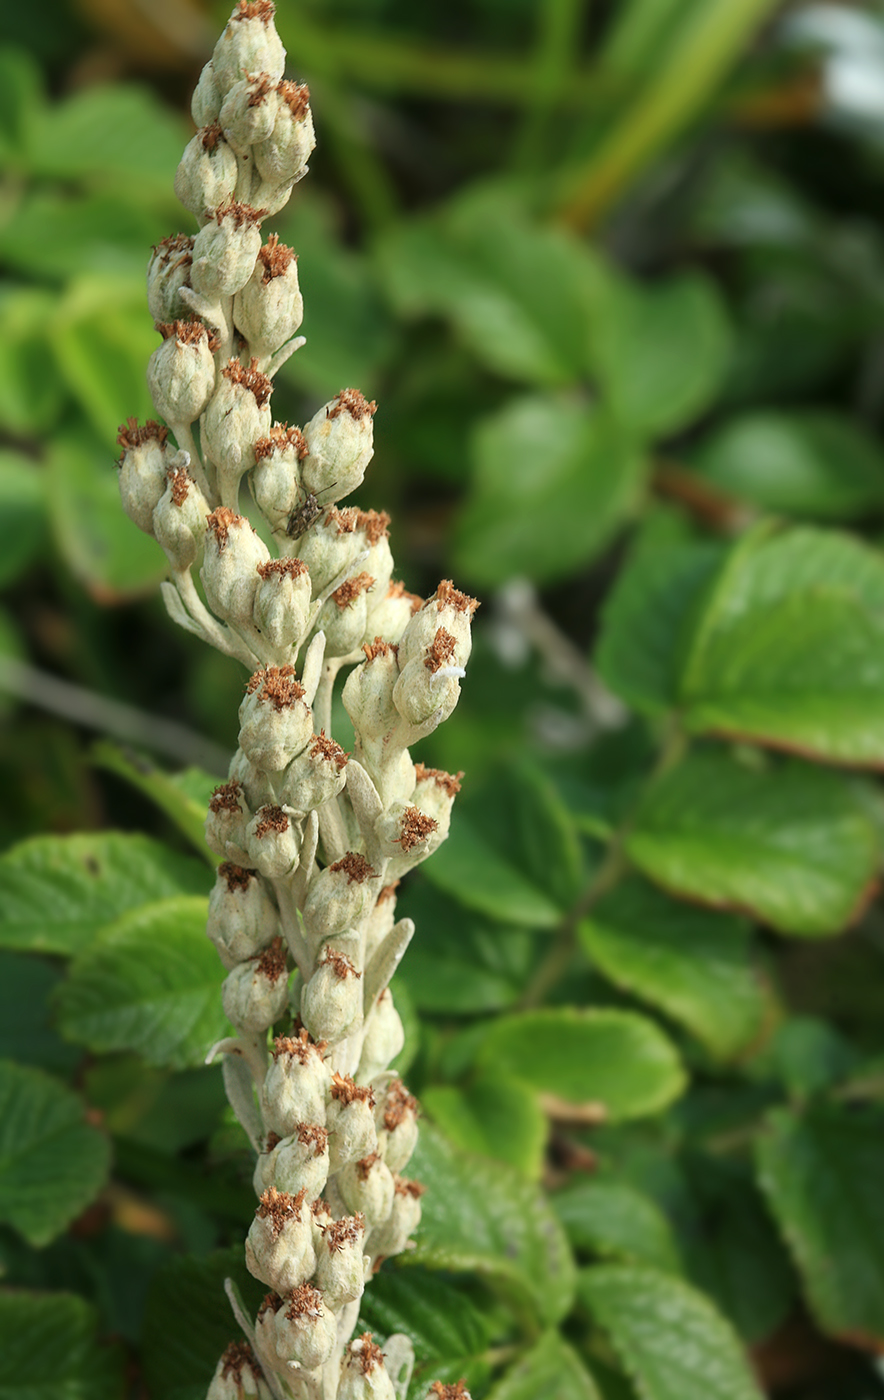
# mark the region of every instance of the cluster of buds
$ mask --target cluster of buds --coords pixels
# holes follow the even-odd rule
[[[209,905],[208,932],[226,971],[221,998],[234,1033],[218,1045],[229,1099],[256,1152],[254,1183],[258,1203],[245,1246],[247,1267],[269,1290],[256,1318],[248,1316],[231,1286],[231,1303],[246,1337],[225,1351],[209,1391],[210,1400],[267,1397],[292,1400],[404,1400],[414,1356],[407,1337],[389,1336],[381,1349],[368,1333],[352,1341],[364,1285],[383,1260],[406,1249],[420,1219],[422,1186],[404,1174],[417,1141],[417,1103],[390,1067],[405,1041],[389,984],[415,929],[395,914],[398,881],[444,840],[461,777],[413,763],[408,749],[452,714],[470,651],[474,601],[445,581],[426,602],[394,582],[387,515],[335,504],[361,484],[372,453],[374,403],[345,388],[302,428],[272,422],[273,375],[295,348],[302,312],[295,255],[272,235],[262,244],[261,221],[284,205],[314,145],[307,88],[284,79],[285,54],[274,26],[271,0],[239,1],[192,99],[197,131],[179,167],[175,190],[200,227],[196,235],[178,234],[158,245],[148,267],[149,304],[162,340],[147,369],[159,421],[121,427],[120,490],[125,511],[166,553],[171,574],[163,593],[173,619],[247,667],[237,753],[210,803],[205,838],[221,861]],[[355,748],[349,755],[331,736],[332,692],[344,668],[343,701],[355,729]],[[266,527],[260,535],[239,509],[244,476]],[[431,1396],[469,1400],[464,1387],[434,1384]]]

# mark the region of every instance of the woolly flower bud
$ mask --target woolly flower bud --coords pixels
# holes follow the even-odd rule
[[[299,555],[310,570],[315,593],[321,593],[333,579],[352,567],[359,556],[365,553],[367,546],[366,538],[358,527],[360,517],[367,514],[352,508],[341,510],[331,507],[312,525],[299,547]],[[306,440],[300,435],[304,446],[303,457],[307,451]]]
[[[148,420],[141,429],[133,416],[119,427],[116,441],[124,450],[117,464],[119,471],[118,482],[122,504],[125,512],[141,530],[148,534],[153,534],[153,512],[166,488],[166,471],[170,454],[167,445],[168,429],[153,420]]]
[[[271,1188],[263,1193],[247,1237],[245,1248],[246,1264],[251,1274],[280,1294],[290,1293],[310,1278],[315,1269],[316,1261],[312,1238],[312,1216],[305,1202],[306,1192],[302,1189],[296,1196]]]
[[[317,1249],[315,1279],[328,1306],[336,1312],[346,1303],[356,1301],[364,1291],[365,1267],[363,1250],[365,1231],[365,1220],[361,1215],[340,1218],[325,1228],[323,1244]]]
[[[268,433],[271,423],[270,397],[273,382],[257,369],[257,361],[253,356],[248,370],[237,359],[231,359],[222,370],[218,387],[200,423],[205,453],[217,466],[221,495],[227,504],[236,500],[240,477],[256,465],[255,444]]]
[[[368,594],[374,584],[373,576],[363,571],[344,581],[333,593],[321,608],[315,624],[316,630],[323,630],[326,636],[326,657],[347,655],[359,646],[366,630],[368,611]]]
[[[346,711],[363,743],[373,739],[383,739],[395,726],[399,717],[393,702],[393,691],[399,676],[397,648],[376,637],[373,643],[363,645],[366,661],[351,671],[343,688],[342,699]]]
[[[427,650],[435,645],[440,627],[454,641],[446,663],[465,668],[471,652],[471,620],[479,605],[478,601],[454,588],[450,580],[442,580],[434,594],[415,615],[406,628],[400,643],[400,663],[404,667],[411,662],[425,657]]]
[[[296,257],[293,250],[278,242],[278,236],[273,233],[261,249],[251,277],[235,298],[233,312],[235,326],[249,343],[250,352],[260,358],[270,356],[296,333],[303,318],[303,300],[299,287]]]
[[[226,858],[229,844],[242,848],[244,844],[245,829],[251,815],[245,800],[242,784],[234,779],[215,788],[210,800],[204,829],[207,844],[214,853]]]
[[[373,1117],[375,1102],[373,1091],[370,1086],[356,1086],[351,1078],[335,1073],[332,1077],[326,1117],[329,1139],[330,1173],[335,1174],[350,1161],[366,1157],[377,1150],[377,1134]]]
[[[284,1363],[293,1361],[306,1370],[315,1370],[326,1362],[333,1352],[336,1339],[336,1318],[325,1304],[321,1293],[309,1283],[304,1282],[281,1300],[270,1294],[260,1312],[256,1332],[256,1338]]]
[[[370,1248],[373,1256],[388,1257],[401,1253],[407,1248],[410,1238],[419,1225],[421,1216],[420,1198],[425,1188],[419,1183],[394,1176],[394,1195],[390,1214],[371,1233]]]
[[[296,870],[299,862],[299,846],[297,834],[292,826],[289,813],[276,804],[269,804],[260,808],[246,828],[245,842],[249,860],[265,878],[272,880],[282,879]]]
[[[254,1033],[264,1031],[282,1016],[287,1000],[287,956],[280,936],[264,952],[234,967],[222,985],[222,1007],[227,1018],[238,1030]]]
[[[322,870],[311,881],[303,910],[303,923],[308,936],[317,945],[325,939],[357,925],[373,898],[373,892],[369,883],[375,872],[362,855],[348,851],[340,860]]]
[[[444,721],[452,712],[460,695],[459,678],[464,672],[455,662],[456,643],[454,638],[440,626],[424,657],[404,662],[400,643],[400,662],[401,672],[394,691],[394,704],[401,715],[410,725],[421,726],[432,722],[434,726]]]
[[[212,396],[215,383],[215,368],[213,356],[217,343],[200,321],[175,321],[156,324],[156,329],[163,337],[163,342],[151,355],[147,369],[148,386],[157,411],[172,425],[189,425],[199,418]]]
[[[343,791],[346,781],[347,753],[334,741],[326,737],[324,730],[318,735],[314,735],[306,750],[288,765],[280,795],[283,802],[297,812],[306,813],[320,807]]]
[[[331,1074],[323,1059],[324,1046],[311,1041],[307,1030],[302,1030],[298,1038],[280,1037],[275,1040],[273,1055],[266,1077],[262,1093],[265,1121],[270,1129],[286,1139],[296,1133],[301,1124],[326,1125],[326,1096],[332,1083]]]
[[[265,73],[274,79],[282,78],[285,66],[285,51],[273,22],[274,6],[271,0],[257,0],[253,3],[239,0],[224,31],[216,44],[212,57],[213,75],[221,93],[226,95],[234,84],[250,73]]]
[[[342,1373],[337,1392],[337,1400],[395,1400],[396,1394],[391,1380],[384,1366],[384,1354],[379,1346],[374,1343],[370,1332],[351,1342],[344,1357]]]
[[[267,1138],[267,1151],[258,1157],[253,1180],[254,1188],[259,1195],[271,1186],[293,1194],[304,1189],[308,1200],[314,1200],[320,1196],[326,1185],[329,1173],[328,1134],[326,1129],[318,1124],[298,1123],[295,1133],[279,1140],[274,1133]]]
[[[239,708],[240,729],[239,742],[241,747],[255,765],[269,772],[281,771],[306,747],[313,733],[312,712],[304,701],[304,689],[297,680],[293,666],[267,667],[255,672],[248,683],[246,695]]]
[[[180,287],[189,286],[190,269],[192,262],[193,238],[183,234],[168,236],[154,247],[147,271],[148,307],[155,322],[162,322],[186,319],[192,314],[180,296]]]
[[[176,195],[184,207],[202,223],[211,212],[231,203],[237,182],[237,163],[235,154],[223,136],[220,124],[216,121],[200,129],[187,145],[176,173],[174,187]],[[206,256],[206,243],[200,243],[195,257]]]
[[[262,880],[252,871],[225,860],[218,869],[216,883],[209,897],[207,933],[216,948],[225,967],[230,969],[262,952],[277,936],[279,924],[278,913]]]
[[[374,615],[383,607],[390,585],[394,564],[388,540],[385,533],[370,546],[368,558],[364,562],[365,569],[376,582],[368,599],[368,608],[367,631],[363,639],[370,642],[377,634],[374,628]]]
[[[299,429],[285,424],[274,424],[266,437],[261,438],[253,444],[256,463],[250,478],[252,493],[259,508],[273,531],[283,533],[295,508],[299,483],[299,461],[307,453],[307,446]],[[314,588],[321,588],[322,583],[311,569]]]
[[[414,767],[416,782],[413,795],[414,802],[424,814],[436,821],[436,829],[430,834],[428,842],[428,853],[432,854],[448,835],[454,799],[461,789],[462,770],[454,775],[438,769],[427,768],[421,762]]]
[[[191,274],[192,287],[204,297],[233,296],[249,281],[261,246],[260,222],[265,213],[249,205],[228,199],[212,210],[208,221],[195,236]]]
[[[309,981],[303,986],[301,996],[301,1019],[313,1037],[333,1044],[343,1039],[351,1032],[361,1015],[362,1007],[362,989],[359,984],[362,974],[347,955],[331,948],[326,948],[324,958],[317,967]]]
[[[403,802],[396,802],[380,817],[376,825],[375,832],[384,854],[390,857],[408,856],[413,863],[427,855],[430,839],[438,828],[435,820],[422,812],[414,805]]]
[[[394,1186],[393,1175],[378,1153],[373,1153],[364,1158],[347,1164],[336,1177],[336,1183],[348,1212],[362,1214],[369,1229],[387,1219],[393,1206]]]
[[[369,618],[369,630],[374,636],[392,644],[398,644],[410,620],[423,605],[423,600],[417,595],[406,591],[401,582],[394,582],[389,585],[385,596],[372,607]]]
[[[363,480],[366,468],[373,454],[372,416],[376,410],[376,404],[367,402],[361,393],[353,389],[345,389],[319,411],[304,429],[309,451],[303,463],[302,474],[306,489],[315,495],[334,486],[337,499],[347,495]]]
[[[254,619],[258,629],[275,652],[296,650],[306,633],[311,597],[311,579],[306,566],[297,558],[275,559],[258,566],[260,581],[255,598]]]
[[[276,115],[276,103],[268,103],[268,95],[274,91],[273,84],[267,74],[260,73],[256,76],[245,77],[234,84],[224,99],[219,116],[219,124],[225,135],[235,148],[243,151],[255,142],[264,140],[272,131]]]
[[[228,1346],[219,1361],[213,1378],[208,1390],[206,1400],[270,1400],[271,1393],[264,1379],[259,1365],[250,1347],[244,1342],[235,1342]]]
[[[272,185],[291,184],[305,172],[306,162],[316,144],[307,86],[283,80],[277,85],[271,102],[274,114],[273,126],[264,139],[256,140],[253,151],[255,164],[263,180]]]
[[[391,992],[387,989],[381,994],[368,1022],[358,1069],[358,1077],[363,1082],[369,1081],[385,1069],[404,1047],[405,1035],[401,1019],[396,1011]]]
[[[191,568],[204,548],[206,520],[209,514],[209,506],[185,465],[175,466],[178,461],[189,463],[189,454],[180,453],[170,459],[167,474],[166,488],[154,511],[153,518],[153,534],[166,554],[173,570],[182,572]]]
[[[270,560],[269,552],[248,521],[225,505],[210,513],[206,521],[206,549],[201,575],[210,608],[222,619],[241,625],[251,624],[255,597],[259,581],[258,566]]]
[[[203,67],[191,100],[191,110],[195,126],[199,128],[207,125],[216,120],[219,115],[222,102],[222,95],[216,78],[213,64],[210,59]]]
[[[409,1094],[401,1079],[395,1079],[376,1109],[379,1148],[386,1163],[394,1173],[400,1172],[407,1164],[417,1143],[418,1133],[417,1121],[418,1109],[417,1100]]]

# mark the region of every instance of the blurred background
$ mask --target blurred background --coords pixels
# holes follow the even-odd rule
[[[588,662],[606,595],[625,558],[659,541],[729,540],[763,513],[853,528],[880,542],[884,517],[884,3],[732,0],[278,0],[277,25],[289,54],[288,75],[309,83],[318,139],[309,174],[273,227],[298,252],[307,344],[279,373],[275,417],[301,424],[345,385],[376,399],[376,455],[358,504],[391,512],[393,556],[406,587],[425,596],[443,576],[482,600],[473,661],[458,711],[418,756],[467,776],[463,803],[478,821],[496,810],[501,851],[544,883],[543,842],[592,838],[611,790],[645,768],[657,735],[607,691]],[[165,559],[120,510],[114,465],[118,424],[151,415],[144,368],[157,340],[145,306],[144,269],[150,244],[193,223],[173,197],[173,174],[192,129],[188,98],[230,7],[196,0],[47,0],[5,7],[0,33],[0,688],[1,846],[31,835],[119,828],[170,837],[160,786],[145,761],[221,774],[236,742],[240,671],[168,622],[158,592]],[[27,1262],[11,1238],[2,1240],[13,1279],[76,1288],[101,1302],[109,1328],[135,1344],[149,1268],[183,1243],[196,1252],[239,1238],[246,1198],[221,1121],[218,1076],[177,1077],[85,1065],[52,1031],[30,1045],[20,1006],[50,996],[60,969],[1,954],[0,1051],[71,1076],[129,1148],[129,1185],[48,1260]],[[440,940],[463,914],[419,878],[408,906],[439,938],[411,951],[401,974],[415,1087],[457,1077],[471,1049],[451,1031],[521,1001],[539,957],[530,928],[492,929],[482,905],[455,945]],[[884,1050],[881,938],[876,929],[846,944],[780,944],[775,977],[800,1017],[824,1018],[867,1050]],[[839,1396],[882,1393],[804,1335],[765,1361],[769,1384],[809,1400],[808,1375],[849,1374]],[[732,1296],[711,1265],[697,1273],[751,1342],[768,1338],[789,1312],[794,1287],[761,1319],[744,1317],[752,1263]],[[221,1175],[209,1205],[187,1172],[208,1141]],[[584,966],[566,991],[577,1001],[611,997]],[[527,794],[546,827],[523,859]],[[182,1177],[166,1164],[178,1151],[193,1159]],[[103,1235],[109,1213],[129,1242]],[[762,1276],[777,1268],[758,1246]],[[77,1240],[104,1239],[97,1254]]]

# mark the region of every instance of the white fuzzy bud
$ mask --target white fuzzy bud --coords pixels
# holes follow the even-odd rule
[[[272,131],[276,116],[276,103],[267,99],[276,91],[265,73],[257,76],[244,78],[233,84],[223,101],[219,117],[219,124],[225,136],[237,150],[243,151],[257,141],[263,141]]]
[[[290,763],[285,772],[283,785],[280,791],[281,801],[297,812],[306,813],[322,806],[343,791],[346,783],[348,754],[322,731],[318,736],[314,734],[306,749]]]
[[[306,566],[297,558],[274,559],[258,566],[260,581],[256,594],[254,609],[254,624],[275,653],[296,652],[307,630],[311,598],[311,579]]]
[[[384,605],[392,577],[394,563],[386,531],[370,545],[368,556],[363,565],[365,571],[371,575],[375,583],[368,601],[368,617],[367,626],[368,630],[363,640],[371,642],[377,634],[374,629],[374,614]]]
[[[424,659],[428,651],[435,645],[440,627],[454,644],[448,649],[447,664],[465,668],[471,652],[471,620],[479,605],[476,600],[455,589],[449,579],[439,584],[435,593],[411,619],[403,634],[400,644],[400,664],[403,668],[414,660]]]
[[[384,1367],[384,1352],[373,1342],[371,1333],[366,1333],[351,1342],[345,1354],[341,1376],[337,1391],[337,1400],[396,1400],[396,1393],[389,1375]]]
[[[408,1091],[400,1079],[395,1079],[377,1105],[376,1115],[379,1149],[386,1163],[394,1173],[401,1172],[409,1161],[417,1144],[418,1134],[418,1102]]]
[[[452,638],[440,627],[433,645],[424,658],[411,661],[403,666],[393,694],[394,703],[401,717],[409,724],[417,727],[436,726],[448,718],[454,709],[460,696],[459,676],[463,673],[451,664]]]
[[[259,1155],[254,1174],[253,1183],[258,1196],[272,1186],[278,1190],[296,1194],[300,1191],[306,1191],[306,1200],[312,1201],[320,1197],[327,1183],[329,1172],[328,1131],[318,1124],[299,1123],[295,1132],[287,1137],[277,1140],[275,1135],[267,1141],[269,1150]]]
[[[237,163],[235,154],[224,138],[218,123],[214,122],[198,131],[186,147],[176,173],[174,185],[176,195],[184,207],[201,223],[216,210],[232,202],[237,180]],[[201,243],[193,256],[206,257],[206,243]]]
[[[253,272],[249,280],[236,296],[233,311],[234,323],[249,344],[250,353],[262,358],[270,356],[296,333],[303,318],[303,299],[300,293],[296,257],[293,250],[278,242],[278,235],[272,234],[265,245],[261,247]]]
[[[308,448],[299,429],[285,424],[274,424],[266,437],[257,440],[254,445],[256,464],[251,474],[250,485],[255,501],[273,531],[280,534],[285,533],[289,520],[296,505],[300,480],[299,463]],[[314,571],[310,569],[313,587],[318,588],[322,586]],[[310,568],[309,561],[304,559],[305,564]]]
[[[290,81],[280,81],[268,102],[275,114],[272,128],[264,139],[255,138],[253,153],[255,164],[263,180],[273,186],[292,183],[305,173],[306,163],[316,143],[307,87]]]
[[[216,44],[211,61],[216,82],[221,92],[226,95],[235,84],[248,74],[266,73],[275,80],[282,77],[285,66],[285,52],[273,21],[274,5],[267,0],[249,4],[241,0],[235,7],[226,27]]]
[[[406,1249],[410,1239],[419,1225],[421,1216],[420,1198],[424,1189],[417,1183],[395,1176],[393,1204],[389,1216],[372,1231],[369,1247],[374,1257],[385,1257],[397,1255]]]
[[[301,991],[301,1019],[314,1039],[334,1044],[345,1038],[354,1028],[362,1013],[362,974],[346,954],[327,946],[324,958]]]
[[[312,1219],[310,1209],[305,1203],[306,1192],[302,1190],[295,1196],[272,1187],[263,1193],[247,1237],[245,1248],[246,1264],[252,1274],[280,1295],[290,1293],[312,1276],[316,1263],[312,1234]]]
[[[354,852],[347,852],[340,860],[322,870],[311,881],[303,910],[303,923],[308,936],[316,948],[325,939],[357,926],[364,912],[373,901],[373,890],[370,882],[375,873],[364,857]]]
[[[363,645],[366,661],[352,670],[348,676],[342,694],[344,707],[361,741],[381,740],[394,729],[400,717],[393,702],[393,691],[399,677],[398,661],[395,646],[376,638],[373,643]]]
[[[166,488],[167,482],[166,474],[170,453],[167,443],[168,429],[151,419],[140,429],[135,418],[130,418],[118,431],[117,442],[124,450],[118,463],[119,471],[118,481],[122,505],[126,513],[143,532],[153,535],[153,513]]]
[[[393,1207],[394,1187],[393,1175],[377,1152],[364,1158],[347,1164],[338,1174],[335,1181],[347,1210],[352,1214],[363,1214],[368,1230],[387,1219]]]
[[[328,1145],[331,1174],[335,1174],[348,1162],[364,1158],[377,1150],[377,1135],[373,1115],[375,1103],[373,1091],[370,1086],[356,1086],[351,1078],[335,1073],[332,1078],[325,1123],[329,1133]]]
[[[229,780],[240,784],[244,799],[249,809],[249,818],[254,810],[275,800],[275,792],[266,773],[254,765],[242,749],[238,748],[231,761],[228,774]],[[231,860],[236,858],[229,852]]]
[[[372,608],[369,617],[369,632],[373,636],[367,640],[380,638],[388,643],[398,645],[410,620],[423,605],[423,600],[417,595],[407,592],[401,583],[396,582],[389,585],[385,596],[379,598]]]
[[[147,269],[147,286],[149,310],[155,322],[168,322],[178,320],[187,320],[192,313],[180,296],[181,287],[189,287],[190,269],[192,262],[193,238],[183,234],[176,234],[163,239],[153,250]]]
[[[212,851],[223,858],[227,856],[230,843],[239,848],[244,846],[245,828],[251,816],[244,794],[242,783],[234,779],[216,787],[210,800],[204,829],[207,844]]]
[[[404,802],[395,802],[379,819],[375,828],[375,834],[383,854],[391,858],[406,858],[412,864],[426,856],[430,839],[436,831],[436,824],[433,818],[427,816],[414,805]]]
[[[195,125],[199,128],[209,125],[219,117],[222,101],[222,94],[216,78],[213,64],[210,59],[203,67],[191,101],[191,111]]]
[[[279,915],[265,884],[255,872],[226,861],[218,868],[216,883],[209,897],[207,933],[216,948],[225,967],[231,969],[260,953],[272,943],[279,931]]]
[[[323,1242],[316,1250],[315,1280],[328,1306],[336,1312],[346,1303],[356,1301],[364,1291],[365,1271],[364,1251],[365,1219],[359,1215],[338,1219],[325,1228]]]
[[[281,938],[277,938],[265,951],[232,968],[222,986],[222,1007],[227,1018],[238,1030],[250,1033],[265,1031],[282,1015],[287,1003],[287,959]]]
[[[293,1361],[306,1370],[315,1370],[328,1360],[333,1352],[336,1339],[336,1320],[333,1312],[326,1305],[321,1293],[306,1281],[284,1297],[275,1312],[275,1303],[260,1312],[256,1334],[259,1344],[270,1348],[283,1363]]]
[[[219,1361],[205,1400],[271,1400],[271,1393],[264,1379],[259,1365],[249,1346],[244,1342],[236,1342],[228,1346]]]
[[[210,211],[208,222],[200,229],[194,240],[191,285],[200,295],[208,299],[233,296],[247,283],[252,274],[261,246],[260,221],[264,214],[248,205],[228,199]]]
[[[317,631],[322,630],[326,637],[326,657],[345,656],[359,648],[366,631],[370,591],[375,583],[373,577],[364,570],[341,583],[320,609],[315,625]]]
[[[262,1093],[265,1121],[269,1129],[284,1139],[296,1134],[300,1124],[326,1125],[326,1098],[332,1083],[331,1072],[322,1058],[322,1050],[310,1041],[307,1031],[303,1029],[298,1038],[280,1037],[274,1043],[273,1056],[267,1072]]]
[[[269,561],[269,551],[246,519],[225,506],[220,506],[207,517],[206,548],[201,574],[209,606],[217,616],[234,624],[251,625],[259,580],[258,566]]]
[[[206,520],[209,514],[209,506],[185,465],[176,465],[181,462],[189,463],[189,453],[179,453],[169,459],[165,490],[153,513],[153,534],[166,554],[173,570],[181,572],[190,569],[200,556],[204,548]]]
[[[436,829],[429,834],[427,852],[431,855],[448,836],[454,800],[461,787],[462,771],[454,775],[438,769],[431,769],[420,763],[415,766],[415,785],[413,793],[414,802],[421,812],[436,822]]]
[[[227,505],[236,500],[240,478],[256,465],[255,447],[267,434],[271,425],[270,397],[273,382],[257,369],[257,360],[253,357],[248,369],[235,359],[231,359],[222,371],[217,390],[207,407],[201,422],[202,442],[205,453],[218,469],[218,480],[222,499]]]
[[[351,569],[360,555],[366,551],[366,541],[358,526],[359,511],[353,507],[342,511],[329,506],[303,537],[299,545],[299,555],[310,570],[315,593],[320,593],[335,579]],[[306,441],[301,433],[302,457],[307,454]]]
[[[152,354],[147,367],[148,386],[157,411],[171,425],[192,423],[201,415],[212,396],[215,384],[214,341],[204,325],[197,321],[158,322],[156,328],[163,337],[163,342]]]
[[[373,454],[372,418],[377,405],[368,402],[356,389],[345,389],[317,413],[304,429],[309,451],[302,465],[302,476],[307,491],[317,495],[334,487],[336,499],[347,495],[360,484]]]
[[[393,999],[389,989],[385,989],[381,994],[368,1020],[358,1071],[358,1079],[364,1083],[372,1080],[392,1062],[404,1047],[405,1037],[403,1025],[393,1003]]]
[[[239,710],[240,727],[239,742],[241,747],[255,765],[269,772],[280,772],[305,748],[313,735],[313,719],[311,710],[304,701],[304,689],[297,680],[293,666],[268,667],[256,672],[249,681],[247,691]]]
[[[299,844],[297,834],[291,822],[291,814],[274,803],[260,807],[246,828],[245,843],[250,862],[266,879],[277,880],[289,875],[299,866]]]

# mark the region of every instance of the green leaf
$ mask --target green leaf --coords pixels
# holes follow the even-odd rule
[[[429,1385],[438,1379],[447,1384],[464,1378],[471,1388],[485,1383],[490,1368],[483,1356],[491,1340],[489,1323],[466,1294],[438,1275],[420,1267],[410,1268],[384,1267],[362,1295],[357,1331],[368,1329],[383,1338],[402,1332],[410,1338],[415,1348],[415,1371],[409,1393],[416,1400],[424,1400]]]
[[[0,317],[4,330],[0,353],[0,422],[7,431],[25,438],[41,438],[53,431],[65,397],[65,387],[50,358],[51,317],[55,310],[56,299],[48,288],[10,285],[0,289]],[[8,542],[14,557],[17,552],[13,536]],[[32,475],[37,476],[33,461],[27,461]],[[45,499],[41,503],[45,512]]]
[[[859,1114],[833,1105],[818,1105],[801,1115],[785,1109],[770,1114],[766,1131],[756,1144],[760,1184],[798,1267],[808,1305],[822,1330],[841,1339],[880,1352],[884,1338],[884,1198],[879,1187],[884,1176],[884,1119],[879,1112]]]
[[[600,1392],[581,1358],[556,1331],[550,1331],[508,1371],[489,1393],[488,1400],[561,1400],[602,1400]]]
[[[161,197],[168,193],[169,171],[175,169],[188,136],[184,123],[151,90],[130,84],[90,85],[42,112],[40,121],[35,122],[29,145],[30,164],[34,173],[67,181],[88,176],[104,176],[117,192],[126,187],[129,198]]]
[[[464,1015],[500,1010],[517,1000],[534,946],[532,935],[524,929],[510,928],[486,919],[468,910],[416,873],[403,890],[397,912],[413,919],[419,931],[397,973],[397,983],[404,981],[418,1010]]]
[[[471,821],[467,812],[459,809],[455,812],[448,838],[423,869],[428,879],[467,906],[500,921],[528,927],[547,928],[557,925],[562,912],[549,896],[521,871],[516,862],[516,853],[509,857],[500,853],[492,843],[494,836]]]
[[[761,1395],[737,1338],[726,1321],[702,1294],[670,1275],[642,1266],[606,1265],[589,1268],[580,1275],[579,1294],[605,1332],[643,1400],[761,1400]]]
[[[654,1201],[629,1185],[616,1181],[577,1178],[552,1197],[552,1203],[574,1247],[619,1262],[646,1264],[680,1275],[682,1268],[677,1246],[669,1221]]]
[[[266,1289],[247,1272],[241,1246],[199,1257],[177,1257],[156,1272],[148,1298],[143,1326],[142,1349],[147,1386],[152,1400],[204,1400],[219,1358],[230,1342],[244,1340],[224,1290],[224,1279],[231,1277],[241,1292],[252,1317],[256,1314]]]
[[[88,946],[99,928],[147,902],[182,894],[206,893],[212,882],[205,865],[169,849],[160,842],[144,836],[110,832],[68,836],[36,836],[18,844],[0,858],[0,947],[71,955]]]
[[[169,226],[159,209],[149,209],[107,194],[87,195],[38,188],[26,192],[0,227],[0,256],[6,264],[41,281],[65,282],[86,272],[136,275],[145,265],[144,249],[164,237]],[[58,238],[57,229],[64,228],[65,238]]]
[[[509,1074],[542,1093],[546,1093],[573,1104],[599,1104],[608,1119],[620,1121],[657,1112],[678,1097],[685,1087],[685,1074],[675,1048],[653,1022],[635,1013],[616,1010],[579,1010],[575,1008],[556,1008],[499,1017],[490,1027],[479,1050],[479,1063],[490,1069]]]
[[[655,781],[641,805],[626,844],[627,854],[643,873],[674,894],[712,906],[748,911],[783,933],[805,936],[832,935],[846,926],[868,896],[879,865],[878,836],[861,798],[850,781],[835,773],[792,761],[763,769],[745,767],[725,751],[696,752]]]
[[[679,542],[639,549],[623,569],[602,608],[601,632],[594,659],[601,675],[609,687],[640,712],[654,716],[666,713],[677,706],[681,667],[690,639],[698,600],[719,565],[722,552],[718,545]]]
[[[0,564],[0,587],[4,587],[16,579],[35,558],[46,535],[46,501],[42,476],[31,461],[20,454],[8,451],[0,451],[0,514],[4,527],[4,546]]]
[[[618,986],[640,997],[687,1027],[716,1056],[726,1058],[740,1052],[759,1031],[765,1002],[750,960],[751,931],[744,921],[717,915],[670,900],[645,883],[632,878],[603,900],[578,928],[582,945],[599,970]]]
[[[479,425],[474,440],[475,471],[472,490],[460,522],[456,552],[457,565],[480,585],[495,586],[518,574],[540,583],[566,576],[599,555],[638,508],[647,465],[633,443],[604,410],[550,395],[517,398]]]
[[[830,412],[812,410],[770,411],[745,413],[722,424],[688,458],[689,465],[713,485],[732,496],[772,512],[846,522],[881,506],[884,501],[884,456],[875,439],[849,419]]]
[[[568,1312],[573,1298],[574,1266],[564,1232],[540,1191],[512,1168],[471,1156],[447,1142],[438,1132],[425,1123],[408,1171],[428,1188],[422,1199],[423,1213],[414,1251],[403,1257],[403,1263],[425,1264],[430,1268],[478,1273],[506,1295],[529,1326],[535,1328],[540,1321],[553,1326]]]
[[[23,954],[0,951],[0,1057],[27,1063],[64,1075],[73,1069],[81,1057],[77,1051],[62,1041],[50,1024],[48,1000],[60,979],[60,970],[46,960]]]
[[[113,454],[109,448],[79,428],[56,437],[47,461],[47,487],[52,527],[62,559],[81,584],[100,602],[118,601],[153,590],[168,569],[165,558],[153,539],[138,530],[121,509]]]
[[[833,762],[878,766],[884,759],[884,557],[864,544],[839,534],[806,528],[777,532],[765,525],[749,533],[730,551],[704,601],[681,678],[680,697],[688,729],[729,734]]]
[[[858,1054],[851,1044],[828,1022],[807,1016],[792,1016],[779,1026],[768,1051],[769,1061],[791,1097],[802,1098],[826,1090],[846,1078],[857,1065]]]
[[[675,277],[649,289],[625,282],[616,288],[612,286],[592,329],[592,358],[614,417],[635,436],[644,437],[669,433],[684,426],[711,405],[723,383],[730,357],[731,335],[724,304],[712,280],[696,273]]]
[[[541,1173],[547,1136],[547,1121],[533,1093],[520,1083],[495,1071],[482,1074],[463,1089],[446,1085],[431,1085],[421,1093],[422,1107],[456,1146],[509,1164],[531,1179],[538,1180]]]
[[[74,960],[68,982],[61,988],[58,1000],[61,1031],[66,1037],[97,1051],[133,1050],[152,1064],[177,1068],[200,1065],[212,1044],[229,1032],[219,1003],[224,973],[205,931],[206,899],[178,897],[149,904],[125,914]]]
[[[133,786],[159,808],[188,840],[203,859],[214,869],[220,860],[206,846],[204,829],[209,799],[219,780],[198,768],[189,768],[177,773],[167,773],[143,755],[134,756],[110,741],[100,740],[93,746],[92,755],[94,761]]]
[[[44,1245],[56,1236],[92,1202],[106,1180],[110,1155],[108,1138],[86,1122],[82,1100],[43,1071],[0,1060],[0,1220],[9,1223],[33,1245]]]
[[[219,1127],[228,1108],[220,1064],[175,1072],[152,1069],[136,1056],[116,1055],[99,1059],[85,1072],[85,1089],[90,1103],[101,1111],[103,1124],[115,1138],[173,1156],[200,1142],[208,1140]]]
[[[121,1400],[125,1393],[121,1351],[97,1339],[97,1311],[79,1297],[64,1293],[39,1293],[13,1291],[0,1294],[0,1335],[4,1339],[0,1354],[0,1400]]]

